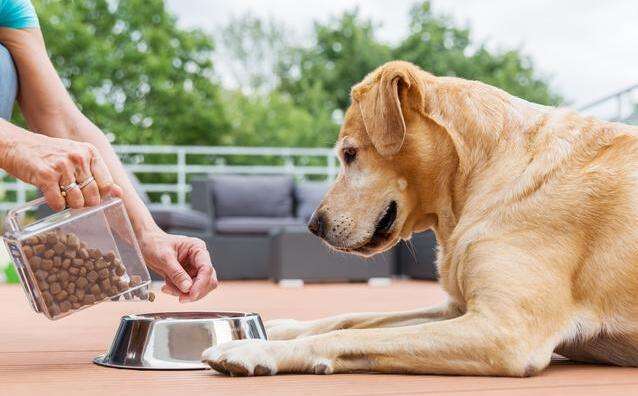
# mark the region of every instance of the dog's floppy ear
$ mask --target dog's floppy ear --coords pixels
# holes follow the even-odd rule
[[[407,75],[397,70],[381,72],[377,81],[367,86],[361,86],[353,88],[352,97],[358,107],[362,116],[366,131],[374,146],[379,153],[384,156],[396,155],[402,147],[406,131],[406,126],[401,104],[401,92],[411,86]]]

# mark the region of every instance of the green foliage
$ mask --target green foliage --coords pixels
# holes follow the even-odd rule
[[[314,44],[310,47],[293,48],[292,55],[287,64],[280,65],[279,71],[282,72],[282,89],[294,96],[303,107],[310,107],[315,104],[308,100],[305,93],[309,90],[321,89],[325,91],[327,104],[330,108],[343,110],[350,104],[349,93],[350,87],[379,65],[392,59],[391,47],[377,41],[374,34],[375,26],[371,21],[361,21],[356,11],[348,12],[324,25],[315,23],[314,32]]]
[[[393,58],[407,60],[436,75],[459,76],[467,79],[478,80],[501,88],[512,94],[537,103],[552,105],[560,104],[561,98],[550,91],[546,81],[536,76],[530,60],[516,51],[491,52],[481,43],[475,48],[470,38],[470,33],[468,29],[455,27],[453,21],[445,16],[440,16],[433,13],[430,3],[426,1],[413,7],[410,13],[409,35],[393,50]]]
[[[329,146],[333,144],[338,130],[338,124],[333,121],[332,115],[335,109],[332,92],[325,88],[321,81],[303,82],[303,88],[293,92],[282,89],[281,77],[288,77],[287,71],[297,69],[302,60],[295,57],[301,52],[291,41],[291,34],[286,27],[271,20],[262,20],[249,14],[230,20],[225,26],[218,30],[217,39],[219,46],[216,52],[220,61],[226,66],[229,83],[233,88],[225,98],[227,113],[232,125],[232,133],[225,136],[222,144],[256,146]]]
[[[225,25],[218,30],[216,36],[218,43],[217,52],[217,63],[223,65],[228,84],[246,94],[267,94],[278,86],[278,80],[275,70],[280,60],[286,56],[291,44],[289,40],[291,34],[284,25],[276,23],[273,19],[263,20],[250,14],[246,14],[240,17],[234,17]]]
[[[475,45],[471,42],[469,29],[456,27],[450,18],[434,14],[428,0],[415,5],[410,12],[409,34],[395,46],[378,41],[375,34],[376,26],[370,21],[362,20],[357,11],[347,12],[325,24],[316,24],[314,30],[314,42],[312,46],[293,48],[291,58],[283,61],[279,69],[281,82],[280,89],[292,95],[297,104],[312,111],[316,103],[309,103],[305,98],[307,92],[312,88],[323,90],[326,98],[324,104],[327,108],[344,110],[349,104],[349,89],[376,67],[392,59],[400,59],[409,61],[436,75],[456,76],[478,80],[494,85],[523,98],[543,104],[559,104],[562,98],[551,92],[546,81],[535,74],[530,60],[514,50],[499,52],[489,51],[484,44]]]
[[[11,284],[15,284],[19,283],[19,277],[17,273],[13,264],[11,263],[10,263],[4,267],[3,270],[5,276],[6,282],[6,283]]]
[[[163,0],[127,0],[123,1],[91,0],[60,1],[56,0],[34,0],[51,58],[63,81],[84,113],[106,132],[114,133],[117,143],[146,144],[219,144],[221,135],[228,132],[229,127],[220,98],[220,89],[214,77],[212,59],[213,44],[211,38],[200,31],[178,29],[174,16],[167,12]]]
[[[335,135],[321,135],[317,132],[323,129],[329,130],[334,129],[335,124],[328,118],[318,118],[304,109],[295,105],[289,96],[273,91],[266,95],[244,95],[239,92],[229,93],[226,98],[229,117],[233,126],[234,133],[224,136],[222,143],[228,145],[265,146],[297,146],[304,147],[320,145],[325,146],[334,143]]]

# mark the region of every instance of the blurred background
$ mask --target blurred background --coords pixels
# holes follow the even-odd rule
[[[479,80],[501,88],[514,95],[546,105],[569,106],[604,119],[638,123],[635,95],[638,81],[638,54],[634,43],[637,32],[635,2],[559,1],[454,0],[432,1],[323,0],[319,1],[267,0],[90,0],[82,1],[34,0],[51,58],[61,78],[84,113],[106,132],[135,178],[150,207],[176,213],[204,213],[200,229],[168,224],[164,228],[206,235],[210,244],[221,246],[224,234],[203,202],[207,196],[195,192],[198,181],[220,175],[255,177],[266,175],[286,175],[296,184],[326,185],[338,172],[338,164],[331,150],[349,100],[349,88],[382,63],[394,59],[408,60],[435,74]],[[384,261],[390,269],[376,276],[411,275],[406,268],[415,263],[432,266],[433,241],[428,240],[420,253],[418,242]],[[5,175],[0,184],[0,209],[6,210],[37,195],[33,189]],[[268,273],[248,268],[239,278],[291,278],[285,274],[272,275],[273,264],[286,253],[285,239],[269,251]],[[3,280],[15,281],[6,258],[0,258],[0,267],[5,266]],[[295,212],[302,204],[298,189],[292,192]],[[17,108],[12,121],[23,123]],[[264,238],[272,243],[272,228]],[[235,229],[229,235],[240,237]],[[341,275],[324,279],[342,279]]]

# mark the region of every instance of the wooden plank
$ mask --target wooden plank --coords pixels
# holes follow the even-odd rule
[[[539,376],[525,379],[445,376],[357,375],[312,376],[293,375],[251,378],[229,378],[217,375],[210,371],[140,371],[111,369],[93,365],[90,360],[109,345],[121,315],[154,311],[217,310],[258,311],[265,319],[287,317],[308,319],[350,311],[379,311],[408,309],[440,302],[444,296],[438,287],[428,282],[397,281],[388,287],[370,287],[363,284],[309,285],[299,289],[283,289],[266,282],[227,282],[213,295],[197,303],[182,305],[161,293],[155,303],[106,303],[53,323],[31,312],[19,287],[0,286],[0,308],[5,316],[0,331],[0,395],[44,394],[49,395],[92,394],[101,395],[128,394],[135,391],[156,395],[195,392],[222,394],[287,395],[311,394],[366,395],[414,394],[513,395],[552,394],[605,395],[638,393],[638,369],[561,363],[554,364]]]

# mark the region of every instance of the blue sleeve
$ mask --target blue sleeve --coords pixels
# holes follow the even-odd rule
[[[0,27],[4,27],[16,29],[35,28],[39,27],[38,19],[34,8],[30,0],[0,0]]]

